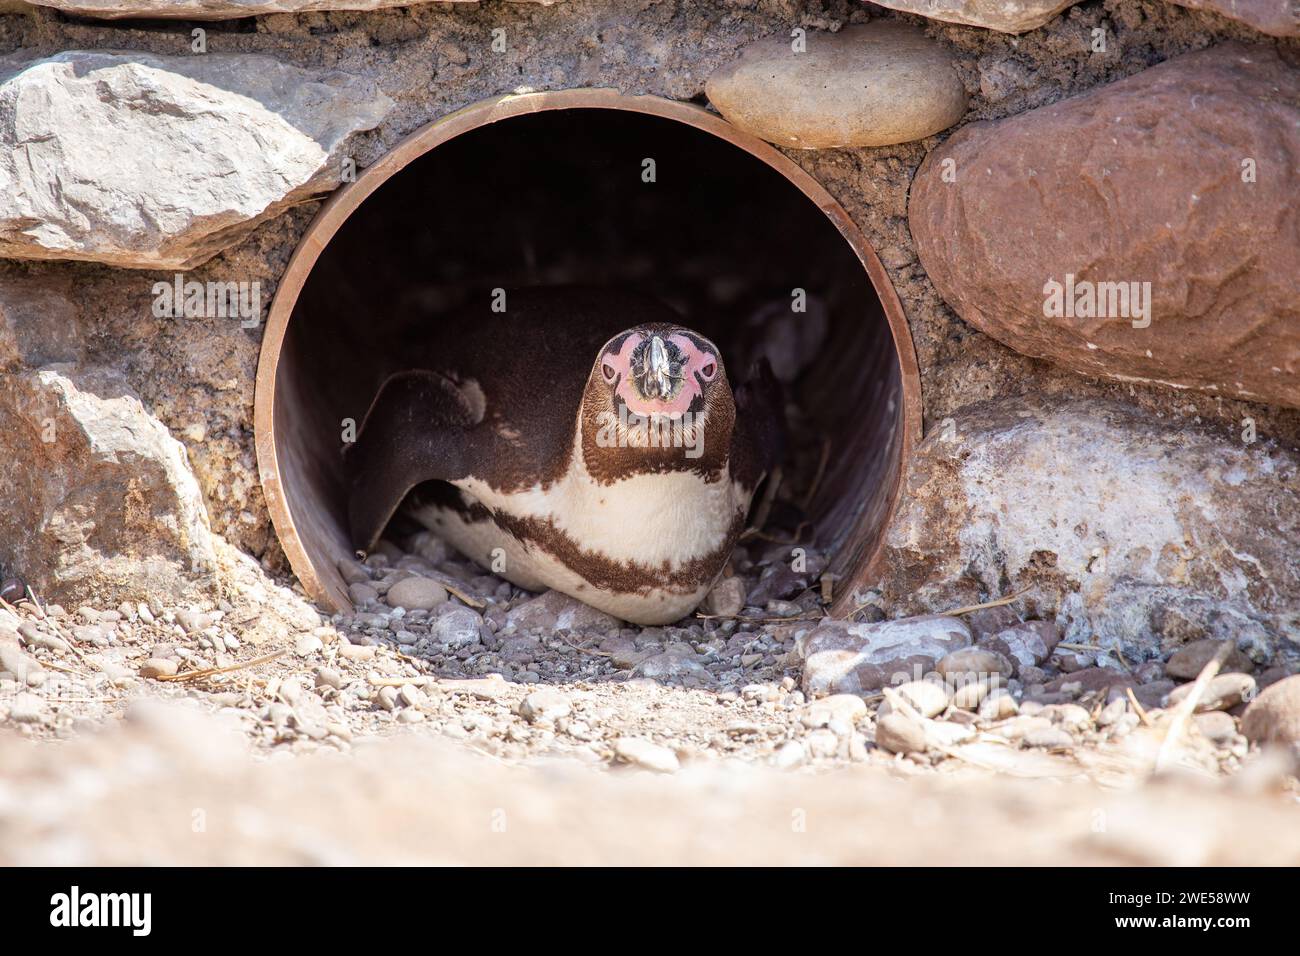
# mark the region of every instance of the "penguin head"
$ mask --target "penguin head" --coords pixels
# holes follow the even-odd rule
[[[700,334],[678,325],[656,323],[633,327],[611,338],[598,352],[586,388],[583,405],[584,448],[591,443],[634,470],[663,470],[677,467],[698,469],[704,463],[715,465],[726,460],[735,419],[734,398],[718,346]]]

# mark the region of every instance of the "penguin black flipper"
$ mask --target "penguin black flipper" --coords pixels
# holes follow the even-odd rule
[[[731,476],[744,487],[752,489],[785,458],[788,446],[788,436],[784,411],[785,405],[783,388],[776,378],[766,357],[761,357],[752,363],[746,380],[735,389],[736,425],[732,438],[731,459]]]
[[[370,551],[408,492],[422,482],[435,479],[451,481],[468,475],[475,436],[474,428],[483,418],[482,396],[443,375],[421,369],[392,374],[381,386],[362,423],[356,442],[344,450],[345,473],[348,485],[348,515],[352,543],[359,551]]]

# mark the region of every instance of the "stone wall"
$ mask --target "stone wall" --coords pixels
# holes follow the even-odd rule
[[[738,104],[781,94],[792,137],[828,129],[815,150],[790,148],[779,130],[761,129],[842,202],[878,251],[904,305],[921,367],[927,432],[940,433],[975,403],[1115,402],[1168,435],[1188,428],[1237,455],[1248,428],[1254,454],[1293,456],[1300,443],[1297,403],[1296,174],[1265,162],[1297,153],[1299,39],[1285,2],[1235,5],[1235,19],[1211,11],[1217,3],[1113,0],[1074,5],[964,1],[935,20],[911,14],[912,0],[881,6],[849,0],[617,3],[600,0],[420,4],[367,11],[329,11],[335,0],[238,4],[247,11],[302,10],[225,20],[236,4],[158,0],[48,0],[0,17],[0,319],[0,420],[5,422],[0,562],[65,600],[137,598],[161,579],[147,566],[114,565],[119,556],[150,552],[174,569],[175,588],[221,586],[203,567],[202,524],[275,571],[285,570],[257,481],[252,429],[253,381],[262,326],[239,318],[157,316],[157,288],[184,267],[187,282],[259,282],[262,314],[321,197],[337,185],[344,156],[364,168],[418,127],[465,105],[509,91],[598,86],[718,105],[738,125],[752,121],[725,101],[727,78]],[[1239,235],[1225,225],[1210,241],[1183,243],[1183,226],[1153,221],[1138,196],[1160,183],[1136,175],[1102,203],[1114,216],[1098,222],[1087,202],[1017,206],[965,175],[1013,141],[1021,158],[1058,133],[1046,111],[1193,51],[1232,43],[1265,64],[1275,122],[1261,125],[1260,188],[1223,209],[1223,221],[1253,224]],[[935,264],[961,261],[929,239],[963,242],[977,263],[1001,216],[1023,230],[1008,234],[1032,244],[1032,216],[1087,243],[1122,233],[1121,258],[1152,248],[1152,259],[1201,283],[1179,300],[1188,315],[1204,316],[1209,299],[1224,306],[1222,319],[1256,327],[1249,299],[1267,295],[1272,337],[1251,355],[1284,357],[1264,388],[1166,376],[1125,351],[1133,340],[1116,338],[1101,351],[1042,334],[1034,319],[1016,320],[1025,286],[1013,269],[949,273]],[[780,89],[747,90],[732,65],[742,50],[774,36],[779,52],[797,27],[818,55],[829,32],[852,44],[851,25],[887,22],[925,36],[879,54],[878,69],[947,61],[955,87],[935,89],[929,66],[889,88],[855,128],[834,78],[855,76],[853,56],[826,59],[822,91],[791,74]],[[151,438],[131,451],[152,461],[165,505],[127,534],[94,534],[95,519],[76,504],[78,478],[95,483],[99,501],[130,500],[131,460],[96,441],[88,416],[35,412],[31,403],[76,392],[94,403],[116,402],[181,444]],[[929,572],[942,564],[897,551],[892,577],[939,606],[971,584],[949,586]],[[1187,131],[1160,144],[1175,175],[1206,145],[1192,120]],[[1300,591],[1284,537],[1270,579],[1281,605]],[[1215,271],[1213,256],[1248,244],[1276,249],[1276,256]],[[1266,510],[1292,504],[1294,473],[1283,470],[1254,506]],[[877,128],[887,118],[912,141],[867,146],[854,130]],[[1043,158],[1063,183],[1079,154]],[[1018,585],[1016,568],[983,582],[983,591]],[[182,445],[206,515],[194,513]],[[967,236],[950,226],[957,207],[977,228]],[[52,473],[68,484],[57,495],[35,490]],[[1186,340],[1197,356],[1235,346]],[[959,172],[947,193],[941,177],[950,156]],[[912,475],[912,492],[922,508],[930,494]],[[1234,287],[1243,270],[1259,280]],[[927,129],[926,109],[944,117]],[[1225,173],[1204,186],[1224,189]]]

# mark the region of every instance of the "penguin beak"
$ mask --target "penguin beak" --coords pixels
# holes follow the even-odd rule
[[[673,386],[668,351],[662,338],[656,334],[651,340],[645,370],[640,382],[640,390],[645,397],[668,399],[673,391]]]

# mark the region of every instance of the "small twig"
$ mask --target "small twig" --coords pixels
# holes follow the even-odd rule
[[[1136,713],[1143,724],[1148,727],[1153,726],[1153,722],[1146,711],[1137,699],[1130,685],[1125,687],[1127,696]]]
[[[615,655],[611,652],[606,652],[596,649],[584,647],[577,644],[570,640],[567,635],[560,634],[561,639],[572,648],[580,652],[599,657],[611,658]]]
[[[271,661],[283,655],[286,651],[282,650],[250,660],[223,667],[207,668],[174,675],[160,675],[154,679],[163,682],[190,682],[218,675],[237,671]]]
[[[1061,642],[1055,646],[1071,650],[1092,651],[1104,651],[1105,649],[1097,645],[1081,644]]]
[[[1207,662],[1196,679],[1190,692],[1177,707],[1157,754],[1154,768],[1158,771],[1166,767],[1182,735],[1184,726],[1203,695],[1208,685],[1214,678],[1234,648],[1233,641],[1224,641],[1213,658]]]
[[[1008,605],[1012,603],[1029,590],[1028,585],[1017,592],[995,600],[945,611],[939,613],[944,616],[957,616],[971,613],[975,611]]]

